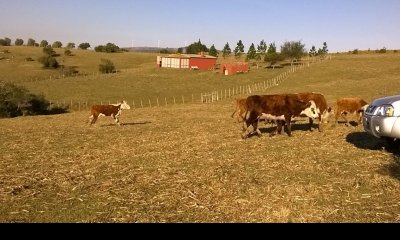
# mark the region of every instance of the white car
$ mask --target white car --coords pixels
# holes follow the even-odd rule
[[[400,140],[400,95],[395,96],[390,96],[377,99],[372,102],[368,107],[364,113],[363,120],[363,126],[365,131],[371,134],[376,137],[385,139],[390,147],[394,147],[399,145]]]

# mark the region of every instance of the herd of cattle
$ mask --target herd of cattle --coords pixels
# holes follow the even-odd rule
[[[280,134],[286,124],[288,136],[292,136],[291,131],[291,122],[296,117],[309,117],[309,130],[312,130],[313,120],[318,119],[318,128],[321,132],[321,124],[327,122],[330,116],[335,115],[335,123],[342,116],[348,126],[348,114],[356,114],[360,124],[362,116],[368,105],[363,99],[357,97],[336,99],[336,112],[334,115],[334,110],[328,106],[324,95],[320,93],[309,92],[307,93],[288,94],[266,95],[255,95],[244,98],[240,98],[236,99],[236,108],[231,117],[237,114],[238,122],[242,121],[244,122],[242,138],[246,138],[255,132],[260,137],[261,133],[258,127],[259,120],[263,120],[277,124],[275,132]]]
[[[238,122],[243,121],[243,133],[242,137],[246,138],[255,133],[260,136],[261,132],[258,128],[258,124],[260,120],[276,124],[276,130],[272,134],[276,133],[281,134],[283,128],[286,124],[288,136],[292,136],[291,129],[291,123],[295,117],[309,117],[309,123],[308,129],[312,130],[314,119],[318,119],[318,130],[321,131],[321,124],[328,122],[329,116],[335,115],[335,122],[338,122],[339,117],[343,117],[347,126],[348,124],[347,114],[356,114],[360,124],[362,116],[368,105],[363,99],[357,97],[337,99],[335,112],[331,107],[328,107],[325,97],[320,93],[308,92],[306,93],[286,94],[264,95],[253,95],[246,98],[240,98],[236,99],[236,107],[232,117],[236,114]],[[119,118],[123,109],[131,109],[125,100],[120,102],[121,103],[108,105],[93,105],[91,108],[91,114],[89,118],[90,126],[96,123],[99,116],[110,116],[115,120],[116,124],[120,125]]]

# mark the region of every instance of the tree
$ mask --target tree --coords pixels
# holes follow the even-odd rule
[[[79,44],[78,48],[81,49],[86,50],[91,47],[89,43],[82,43],[80,44]]]
[[[315,46],[312,46],[312,47],[309,52],[309,56],[312,57],[316,56],[317,54]]]
[[[281,47],[281,55],[286,58],[289,58],[293,64],[293,61],[297,59],[301,59],[302,56],[305,55],[305,45],[300,42],[302,41],[289,41],[291,42],[286,41]]]
[[[39,46],[42,47],[47,47],[49,44],[47,40],[43,40],[41,41]]]
[[[103,52],[110,53],[121,52],[120,48],[116,45],[112,43],[107,43],[105,46],[103,45],[96,46],[95,49],[96,52]]]
[[[199,38],[198,42],[193,43],[188,46],[187,45],[186,52],[189,54],[198,54],[200,52],[207,52],[209,51],[207,47],[205,46],[207,45],[202,44],[200,39]]]
[[[99,65],[99,71],[102,73],[114,73],[116,68],[115,67],[111,60],[107,59],[101,59],[101,63]]]
[[[27,44],[27,46],[35,46],[36,45],[36,41],[34,39],[30,38],[29,37]]]
[[[218,52],[215,47],[214,44],[210,47],[209,51],[209,55],[216,57],[218,57]]]
[[[267,46],[266,42],[263,40],[262,39],[260,43],[257,47],[257,52],[261,54],[262,55],[264,55],[266,52],[268,47]]]
[[[52,56],[56,54],[56,53],[50,45],[47,45],[47,46],[43,48],[43,53],[46,55]]]
[[[231,54],[231,50],[228,42],[227,42],[224,47],[222,51],[223,55],[223,57],[224,59]]]
[[[4,39],[0,39],[0,46],[11,46],[11,39],[6,37]]]
[[[24,42],[22,39],[18,38],[15,40],[15,46],[22,46]]]
[[[281,60],[281,56],[277,53],[275,43],[271,43],[264,58],[265,63],[266,62],[270,62],[271,64],[275,64],[277,62]]]
[[[234,53],[235,57],[240,58],[241,54],[245,53],[244,52],[244,46],[241,40],[240,39],[234,51]]]
[[[75,43],[70,42],[68,43],[66,48],[70,49],[74,49],[75,47]]]
[[[62,48],[62,43],[59,41],[55,41],[52,45],[53,48]]]
[[[252,43],[247,53],[247,55],[246,59],[249,60],[254,60],[256,57],[256,53],[257,55],[256,50],[254,44],[255,43]]]

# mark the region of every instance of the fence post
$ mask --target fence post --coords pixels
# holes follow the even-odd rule
[[[133,107],[135,110],[135,104],[134,100],[132,100]]]
[[[141,104],[141,108],[143,108],[143,104],[142,99],[140,100]]]
[[[151,101],[152,100],[148,99],[150,108],[152,108]]]
[[[165,106],[167,107],[168,106],[167,102],[167,98],[165,96]]]
[[[186,103],[184,101],[184,96],[182,96],[182,104]]]
[[[159,100],[157,96],[157,107],[159,107]]]
[[[176,104],[176,100],[174,95],[173,100],[174,98],[174,106]]]

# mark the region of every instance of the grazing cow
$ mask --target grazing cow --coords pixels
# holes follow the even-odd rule
[[[297,94],[284,94],[280,95],[257,95],[249,96],[246,101],[247,107],[246,118],[244,124],[244,131],[243,138],[247,138],[251,133],[256,132],[260,137],[261,133],[258,128],[258,121],[260,116],[272,118],[277,124],[276,132],[281,133],[283,120],[286,122],[288,136],[292,136],[291,131],[291,119],[295,116],[305,115],[312,118],[316,118],[319,116],[316,110],[316,105],[313,100],[307,101],[303,101]],[[249,131],[251,125],[253,129]]]
[[[333,111],[332,108],[327,106],[327,103],[325,98],[323,94],[319,93],[309,92],[305,92],[307,93],[297,93],[301,100],[305,101],[309,101],[312,100],[315,102],[316,106],[316,110],[319,115],[318,118],[319,122],[318,125],[318,129],[320,132],[322,131],[321,126],[322,123],[326,123],[331,115],[333,115]],[[309,130],[312,131],[313,119],[309,117]]]
[[[119,120],[120,114],[121,116],[122,109],[130,109],[130,106],[125,102],[127,101],[122,101],[118,104],[106,105],[93,105],[91,108],[91,116],[89,117],[90,125],[90,126],[96,122],[99,116],[111,116],[115,121],[118,125],[120,125]]]
[[[237,98],[236,101],[236,105],[235,110],[232,114],[231,117],[233,118],[236,112],[237,118],[237,122],[243,121],[244,119],[244,114],[245,114],[247,109],[246,100],[247,98],[245,97],[243,98]]]
[[[368,106],[367,102],[360,98],[356,97],[353,97],[349,98],[343,98],[337,99],[336,106],[337,104],[335,118],[335,122],[338,123],[338,120],[340,116],[344,118],[345,120],[345,125],[348,126],[348,121],[347,117],[348,113],[357,115],[357,123],[360,124],[361,122],[362,117],[363,113],[366,109]]]

